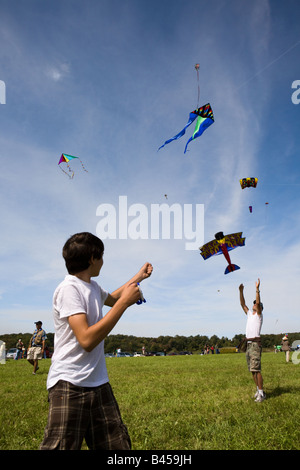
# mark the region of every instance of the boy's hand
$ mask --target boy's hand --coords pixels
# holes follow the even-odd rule
[[[260,285],[260,280],[259,278],[257,283],[256,281],[256,289],[259,289]]]
[[[123,288],[120,300],[122,300],[129,306],[130,306],[136,303],[140,298],[140,291],[138,286],[137,283],[132,283],[126,286]]]
[[[244,287],[243,284],[240,284],[239,289],[241,291],[243,291]]]
[[[139,274],[140,279],[142,280],[146,279],[151,276],[153,269],[152,263],[146,262],[139,271],[138,276]]]

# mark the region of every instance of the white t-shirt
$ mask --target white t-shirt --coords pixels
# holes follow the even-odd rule
[[[263,314],[259,315],[255,312],[248,310],[247,315],[246,334],[246,338],[251,338],[260,337],[260,333],[263,321]]]
[[[54,293],[53,300],[53,310],[55,331],[54,346],[54,352],[52,357],[52,361],[47,380],[47,387],[48,389],[55,385],[59,380],[64,380],[78,386],[87,387],[93,387],[101,385],[108,382],[108,377],[105,360],[104,351],[104,340],[100,343],[90,352],[85,351],[80,345],[68,322],[68,317],[77,313],[86,313],[89,326],[95,324],[103,317],[102,312],[102,308],[109,292],[104,291],[95,281],[87,283],[72,275],[67,275],[64,280],[57,288]]]

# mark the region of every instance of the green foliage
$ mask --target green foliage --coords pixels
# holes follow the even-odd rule
[[[141,352],[144,345],[146,352],[158,352],[162,351],[171,352],[175,352],[188,351],[196,353],[201,352],[205,345],[214,346],[218,345],[219,348],[231,348],[237,346],[240,342],[244,335],[240,334],[235,335],[231,340],[226,337],[219,338],[216,334],[210,337],[199,335],[186,337],[181,335],[171,336],[159,336],[158,338],[148,337],[137,337],[129,335],[113,334],[107,337],[105,341],[105,351],[108,353],[114,353],[119,347],[123,351],[127,351],[132,353],[137,352]],[[6,349],[14,347],[20,337],[27,348],[32,333],[19,333],[17,334],[10,334],[0,335],[0,339],[6,343]],[[263,348],[272,350],[274,345],[281,344],[281,340],[285,333],[271,334],[261,336]],[[54,345],[54,333],[47,333],[47,345],[52,352]],[[289,333],[289,342],[291,345],[293,341],[300,339],[300,333]]]
[[[148,357],[108,358],[107,364],[110,381],[119,404],[123,419],[127,426],[132,440],[133,450],[300,450],[300,432],[298,424],[300,419],[299,396],[299,365],[285,363],[284,354],[263,353],[262,358],[264,387],[268,398],[262,403],[255,403],[253,399],[255,387],[247,367],[244,354],[234,354]],[[0,367],[0,379],[1,383],[0,450],[37,450],[42,440],[48,414],[46,382],[50,359],[40,361],[40,371],[33,377],[31,367],[26,360],[10,361]]]
[[[15,334],[15,333],[0,335],[0,340],[2,340],[6,345],[6,350],[10,349],[15,347],[18,340],[19,339],[21,338],[25,348],[28,348],[30,339],[33,333],[34,329],[33,329],[32,333],[19,333]],[[46,332],[47,336],[47,340],[46,344],[50,350],[53,350],[54,344],[54,333],[50,333]]]
[[[206,345],[215,347],[216,345],[220,348],[235,348],[244,336],[243,334],[238,334],[231,340],[226,337],[219,338],[215,334],[211,337],[203,336],[199,335],[187,337],[178,335],[174,337],[168,336],[159,336],[158,338],[148,337],[139,337],[123,335],[109,335],[105,341],[105,351],[111,353],[116,351],[116,349],[120,348],[124,351],[132,352],[141,351],[144,345],[146,352],[157,352],[161,351],[172,352],[191,351],[189,352],[200,353]],[[284,333],[279,333],[281,334],[261,335],[263,348],[272,350],[275,344],[280,344]],[[290,345],[295,340],[300,338],[300,333],[289,333],[289,337]]]

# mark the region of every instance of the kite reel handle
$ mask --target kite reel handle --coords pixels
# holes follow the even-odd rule
[[[140,298],[136,303],[137,305],[141,305],[143,302],[146,303],[146,301],[143,295],[143,293],[140,287],[140,285],[141,284],[137,283],[140,293]]]

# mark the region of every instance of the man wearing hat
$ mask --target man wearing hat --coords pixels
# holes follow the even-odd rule
[[[45,342],[47,338],[45,332],[42,328],[42,322],[37,320],[36,325],[36,329],[30,339],[29,343],[29,347],[27,353],[27,359],[29,363],[33,365],[33,374],[35,375],[38,368],[38,360],[42,359],[44,352],[45,346]]]
[[[289,363],[289,358],[290,348],[288,340],[288,336],[286,333],[282,339],[282,344],[281,342],[282,347],[282,351],[286,352],[285,353],[286,362]]]

